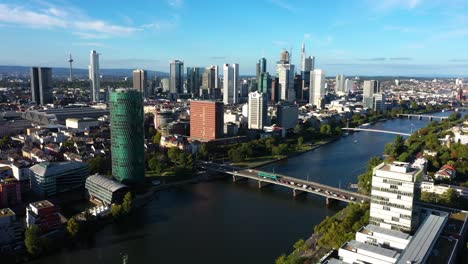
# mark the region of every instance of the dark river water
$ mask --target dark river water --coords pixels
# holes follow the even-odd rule
[[[301,238],[307,238],[313,233],[313,227],[327,216],[332,215],[346,205],[340,203],[330,207],[325,206],[325,198],[313,195],[302,196],[293,198],[291,191],[278,186],[258,189],[256,183],[245,181],[234,183],[229,179],[191,185],[158,193],[156,198],[145,207],[137,210],[127,222],[109,225],[97,232],[93,245],[72,250],[65,249],[58,253],[33,262],[50,264],[59,263],[79,264],[86,263],[122,263],[121,253],[128,254],[128,263],[271,263],[281,254],[291,252],[293,243]],[[356,183],[358,175],[364,171],[368,160],[373,156],[382,154],[385,144],[393,140],[396,135],[368,132],[358,132],[312,151],[293,158],[265,166],[263,169],[344,188],[350,183]],[[429,124],[427,120],[406,119],[401,118],[375,124],[372,128],[410,133]],[[447,116],[449,112],[435,114]]]

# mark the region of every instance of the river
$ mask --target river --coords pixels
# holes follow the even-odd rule
[[[107,226],[97,233],[93,245],[71,250],[65,249],[60,252],[31,263],[67,263],[71,264],[92,263],[122,263],[120,253],[128,254],[128,263],[272,263],[282,253],[289,253],[294,242],[301,238],[308,238],[313,231],[313,227],[326,217],[335,213],[347,204],[340,203],[328,208],[323,197],[310,195],[293,198],[291,191],[278,186],[257,189],[256,183],[247,181],[232,183],[230,179],[191,185],[158,193],[156,198],[145,207],[135,211],[133,216],[126,222]],[[385,144],[393,140],[396,135],[368,132],[357,132],[307,153],[263,167],[262,169],[335,186],[345,187],[350,183],[356,183],[358,175],[364,171],[368,160],[373,156],[382,154]],[[427,119],[423,120],[400,118],[374,124],[369,127],[408,133],[428,125]],[[447,116],[450,112],[435,114]]]

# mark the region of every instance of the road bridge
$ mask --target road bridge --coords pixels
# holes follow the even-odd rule
[[[408,119],[412,119],[410,118],[415,117],[421,120],[424,118],[426,118],[431,121],[435,119],[442,121],[448,118],[449,117],[441,116],[428,115],[420,114],[397,114],[397,117],[405,117],[405,115]]]
[[[224,164],[220,164],[208,162],[200,162],[196,165],[208,171],[214,171],[231,175],[233,179],[233,182],[246,179],[250,179],[258,181],[258,187],[261,188],[268,185],[277,185],[292,189],[293,193],[293,196],[297,196],[301,194],[309,193],[319,195],[325,197],[328,204],[336,200],[347,202],[364,203],[370,201],[370,197],[366,195],[361,194],[351,191],[330,186],[311,181],[304,180],[287,176],[282,174],[272,173],[254,169],[244,169]]]
[[[355,131],[363,131],[374,132],[381,133],[392,134],[406,136],[411,136],[411,134],[409,133],[398,132],[394,131],[380,130],[375,129],[359,128],[342,128],[342,130]]]

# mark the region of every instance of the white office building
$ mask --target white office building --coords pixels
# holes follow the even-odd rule
[[[322,106],[321,105],[321,101],[325,96],[325,71],[324,71],[320,69],[315,69],[311,74],[309,103],[318,107]]]
[[[350,79],[346,79],[345,82],[345,93],[353,92],[354,88],[355,81]]]
[[[237,64],[233,64],[231,65],[227,64],[223,64],[223,100],[224,104],[236,104],[238,101],[239,73],[239,65]]]
[[[260,93],[256,91],[249,93],[248,106],[248,129],[262,129],[266,125],[267,119],[267,95],[264,93]]]
[[[342,74],[340,74],[336,76],[335,85],[335,92],[338,93],[338,92],[343,93],[347,92],[346,89],[347,87],[345,85],[345,76]]]
[[[89,78],[91,82],[91,92],[92,92],[91,96],[92,102],[98,102],[100,99],[99,92],[100,94],[100,83],[99,62],[99,55],[95,50],[91,50],[90,57],[89,74]]]
[[[374,168],[372,182],[370,214],[370,223],[382,227],[393,230],[397,230],[410,232],[414,229],[416,222],[413,217],[414,197],[416,184],[415,184],[417,177],[422,177],[423,171],[421,168],[412,168],[409,163],[399,162],[394,162],[390,164],[382,163]]]
[[[292,65],[288,63],[281,63],[277,64],[277,72],[279,88],[279,98],[280,100],[289,101],[294,101],[295,98],[293,97],[294,87],[294,65]]]
[[[386,111],[386,106],[385,101],[386,103],[386,97],[384,94],[380,93],[373,95],[373,108],[371,108],[375,111],[379,111],[384,112]]]

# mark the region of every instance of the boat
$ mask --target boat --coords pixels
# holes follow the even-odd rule
[[[349,135],[348,131],[347,133],[346,131],[345,134],[344,132],[342,136],[344,137]]]
[[[370,123],[364,123],[366,124],[362,124],[361,127],[366,127],[370,125]]]
[[[357,140],[354,140],[353,143],[357,143]]]

